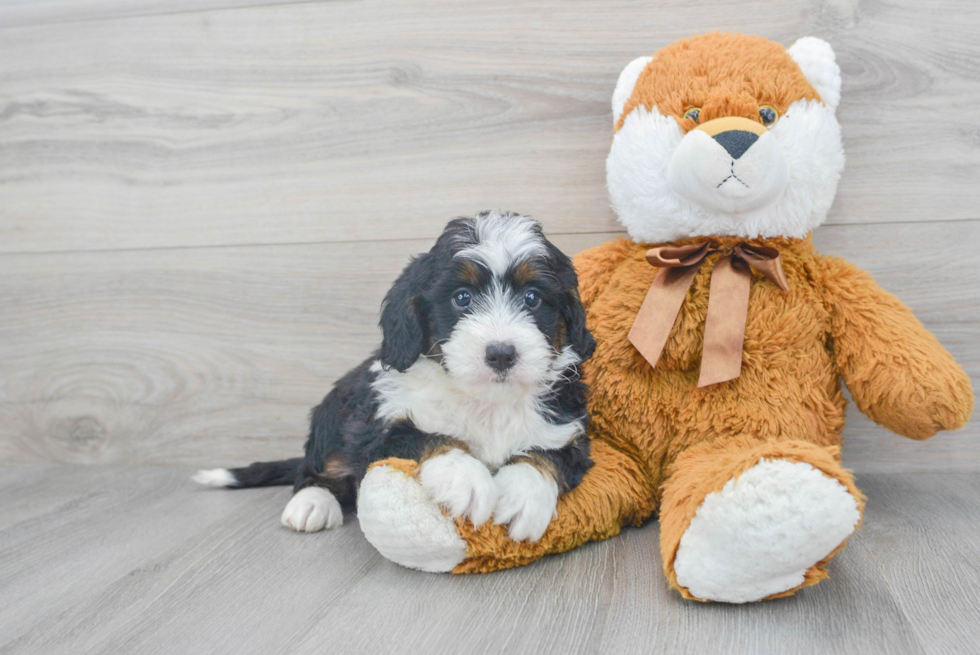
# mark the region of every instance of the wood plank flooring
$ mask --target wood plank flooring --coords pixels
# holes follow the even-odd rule
[[[625,531],[622,536],[514,570],[479,576],[424,575],[385,561],[364,539],[353,516],[338,530],[310,535],[295,534],[278,525],[278,516],[289,494],[286,488],[237,491],[201,489],[189,482],[187,468],[50,467],[0,468],[0,590],[0,653],[265,653],[638,653],[642,652],[765,653],[976,653],[980,645],[980,474],[865,474],[857,480],[869,497],[865,524],[832,565],[831,579],[790,599],[740,606],[687,602],[667,588],[661,571],[657,523]]]

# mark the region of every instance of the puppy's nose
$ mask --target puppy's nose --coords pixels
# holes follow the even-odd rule
[[[516,349],[514,345],[501,343],[490,343],[486,349],[486,363],[493,369],[499,372],[503,372],[513,367],[517,360]]]
[[[751,131],[737,130],[732,130],[724,131],[714,135],[713,137],[730,155],[734,159],[738,159],[758,140],[759,136]]]

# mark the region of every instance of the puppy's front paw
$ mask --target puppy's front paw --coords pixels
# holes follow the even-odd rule
[[[330,529],[341,526],[343,522],[343,511],[338,501],[328,489],[310,486],[302,489],[289,500],[281,516],[281,523],[285,526],[299,532],[314,532],[325,528]]]
[[[537,468],[527,463],[519,463],[506,466],[500,469],[495,477],[498,490],[498,499],[494,514],[494,523],[499,525],[508,524],[508,531],[511,539],[515,541],[537,541],[541,539],[556,511],[558,496],[558,487],[555,481],[541,473]]]
[[[434,501],[444,507],[452,517],[468,517],[477,528],[489,519],[497,499],[497,489],[494,479],[485,465],[470,455],[457,448],[446,453],[426,460],[421,464],[418,479],[423,488],[430,494]]]

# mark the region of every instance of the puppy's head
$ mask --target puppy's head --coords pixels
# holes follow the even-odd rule
[[[457,218],[449,223],[431,250],[413,259],[388,293],[382,306],[381,325],[384,334],[380,357],[383,366],[404,372],[421,357],[438,360],[447,374],[464,386],[479,389],[501,386],[532,387],[560,379],[563,370],[590,357],[596,344],[586,327],[584,311],[577,292],[577,278],[571,261],[543,236],[539,223],[518,214],[489,211],[472,218]]]
[[[700,235],[727,235],[745,237],[801,237],[823,221],[833,201],[844,160],[840,129],[834,113],[840,99],[841,77],[832,48],[824,41],[807,36],[787,49],[764,38],[734,34],[712,33],[676,42],[651,56],[634,60],[622,72],[613,95],[614,139],[607,161],[607,183],[614,209],[634,240],[655,244]]]

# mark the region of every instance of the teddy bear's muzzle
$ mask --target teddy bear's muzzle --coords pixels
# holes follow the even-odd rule
[[[706,122],[687,134],[681,141],[671,160],[668,171],[668,183],[673,191],[686,200],[707,210],[729,214],[740,214],[762,209],[779,199],[788,181],[788,167],[781,148],[772,133],[759,123],[740,117],[725,117]]]

